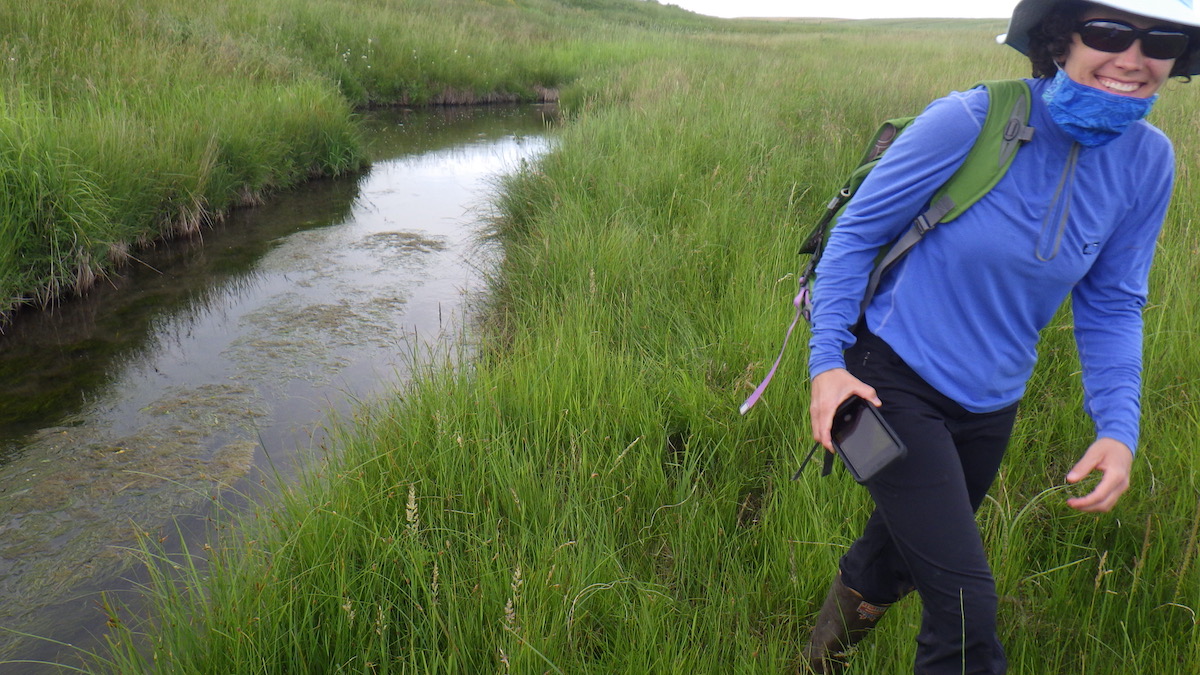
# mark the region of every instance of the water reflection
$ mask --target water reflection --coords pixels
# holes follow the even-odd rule
[[[23,435],[76,418],[88,402],[105,398],[106,389],[128,369],[153,358],[160,340],[169,339],[172,323],[184,328],[211,320],[211,314],[255,285],[259,260],[289,235],[346,221],[359,194],[359,177],[335,180],[318,181],[265,207],[235,213],[227,222],[203,234],[203,239],[175,241],[138,254],[137,259],[124,273],[101,282],[85,298],[69,301],[44,312],[22,312],[0,338],[0,380],[7,384],[0,391],[0,463],[20,448]]]
[[[544,108],[528,107],[379,113],[365,119],[375,166],[362,177],[316,182],[257,209],[238,212],[198,242],[177,242],[140,255],[140,262],[83,298],[43,313],[25,313],[0,339],[0,375],[6,383],[0,397],[0,626],[82,644],[104,623],[97,591],[121,587],[116,578],[128,570],[135,531],[150,532],[176,548],[182,532],[204,529],[194,524],[177,529],[175,519],[192,513],[201,523],[212,498],[231,487],[246,490],[256,466],[288,474],[297,451],[310,445],[330,413],[346,413],[354,402],[388,389],[406,375],[412,353],[456,336],[466,299],[482,291],[478,232],[494,177],[546,149]],[[51,645],[0,634],[0,658],[59,658]]]

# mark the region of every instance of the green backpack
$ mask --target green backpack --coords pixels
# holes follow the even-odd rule
[[[965,211],[994,187],[1007,171],[1020,145],[1032,139],[1034,129],[1028,125],[1032,96],[1027,83],[1022,80],[983,81],[975,86],[985,86],[989,93],[989,107],[982,130],[960,167],[933,196],[927,209],[915,219],[909,229],[878,256],[861,303],[860,315],[865,312],[883,275],[930,231],[941,224],[949,222]],[[859,163],[831,201],[800,249],[800,253],[811,256],[800,276],[799,291],[794,300],[797,313],[788,329],[778,357],[763,381],[739,409],[743,415],[757,402],[778,368],[788,341],[800,318],[811,321],[812,298],[811,283],[832,229],[861,184],[895,140],[916,118],[911,116],[886,121],[880,126]]]

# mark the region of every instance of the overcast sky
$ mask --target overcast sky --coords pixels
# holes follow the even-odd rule
[[[658,0],[662,4],[672,4],[694,12],[726,18],[741,17],[803,17],[848,18],[940,17],[973,18],[1008,18],[1017,0],[775,0]]]

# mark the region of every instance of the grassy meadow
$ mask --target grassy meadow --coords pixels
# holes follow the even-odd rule
[[[145,27],[139,65],[109,63],[92,77],[74,77],[71,63],[42,53],[47,79],[4,89],[4,145],[15,166],[71,196],[34,203],[33,221],[3,214],[5,228],[55,225],[47,247],[82,247],[93,262],[165,223],[187,222],[316,173],[353,170],[359,164],[352,109],[374,103],[432,101],[434,91],[529,97],[540,87],[560,88],[567,117],[556,151],[501,184],[493,233],[506,247],[470,363],[436,368],[341,429],[328,458],[206,550],[191,552],[203,565],[161,558],[147,544],[157,613],[146,619],[112,606],[110,651],[85,659],[82,670],[111,673],[790,673],[840,555],[866,519],[870,501],[845,473],[788,480],[809,445],[803,333],[797,336],[767,397],[745,418],[736,409],[769,367],[791,315],[799,240],[881,117],[920,109],[929,99],[981,79],[1027,75],[1019,54],[994,44],[998,21],[760,22],[709,22],[654,4],[621,0],[376,2],[273,0],[247,4],[200,0],[153,12],[131,0],[46,5],[42,22],[9,8],[0,20],[51,33],[82,4]],[[1198,84],[1171,83],[1151,117],[1176,141],[1180,177],[1159,252],[1147,322],[1144,431],[1132,487],[1113,514],[1087,515],[1068,509],[1063,476],[1091,440],[1066,311],[1049,329],[1003,472],[979,515],[1002,596],[1001,627],[1013,674],[1183,673],[1200,661],[1200,362],[1191,303],[1200,265]],[[855,656],[853,673],[910,673],[921,603],[915,596],[898,605]],[[227,62],[180,77],[150,57],[171,39]],[[237,163],[245,145],[265,145],[290,158],[279,173]],[[109,48],[123,24],[80,45],[79,60]],[[92,233],[72,208],[130,230]],[[199,100],[197,83],[223,89],[221,107]],[[449,70],[463,49],[486,68]],[[12,53],[40,49],[32,38],[1,43]],[[157,114],[188,122],[153,128]]]
[[[233,208],[260,203],[271,193],[313,178],[359,170],[366,162],[353,111],[364,106],[535,100],[597,69],[613,69],[658,49],[653,40],[627,41],[624,33],[654,34],[657,17],[673,17],[675,31],[714,25],[714,21],[655,4],[640,6],[623,0],[291,0],[239,3],[226,0],[78,0],[31,3],[0,0],[0,293],[0,319],[26,304],[46,304],[71,293],[84,292],[106,273],[134,260],[138,249],[164,237],[195,234]]]

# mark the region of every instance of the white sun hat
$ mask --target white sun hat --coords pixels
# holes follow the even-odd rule
[[[1168,23],[1197,28],[1195,40],[1200,40],[1200,15],[1195,8],[1193,0],[1104,0],[1095,4]],[[996,37],[997,43],[1009,45],[1023,54],[1028,54],[1029,42],[1028,32],[1037,25],[1050,9],[1063,0],[1021,0],[1014,9],[1007,32]],[[1188,70],[1189,74],[1200,75],[1200,49],[1193,53]]]

